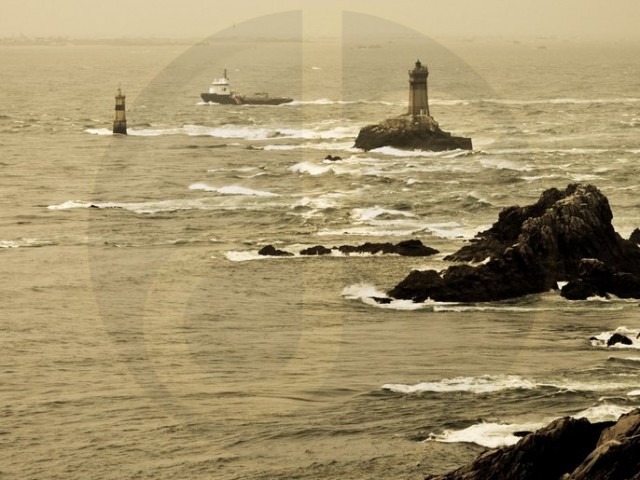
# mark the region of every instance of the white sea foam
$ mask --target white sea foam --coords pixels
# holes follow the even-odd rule
[[[552,419],[546,419],[542,422],[532,422],[515,424],[501,423],[488,423],[482,422],[460,430],[446,430],[439,434],[431,433],[426,441],[435,441],[449,443],[474,443],[489,448],[495,448],[515,444],[522,438],[513,434],[517,432],[536,431],[549,423]],[[574,415],[573,418],[585,418],[593,423],[616,420],[622,415],[634,410],[637,406],[603,404],[588,408]],[[640,390],[628,393],[630,397],[640,395]]]
[[[305,173],[312,176],[325,175],[323,174],[332,173],[337,175],[357,173],[357,170],[347,168],[341,165],[334,163],[320,163],[305,161],[307,162],[301,162],[289,167],[289,170],[298,173]]]
[[[331,199],[324,196],[314,198],[305,196],[300,199],[293,204],[291,208],[295,208],[304,207],[311,208],[315,210],[323,210],[333,208],[337,206],[336,202]]]
[[[438,237],[448,239],[472,239],[478,232],[489,228],[489,226],[469,227],[463,226],[456,222],[443,222],[441,223],[425,224],[425,230]]]
[[[272,138],[278,134],[274,131],[266,128],[234,125],[226,125],[218,127],[213,127],[198,125],[184,125],[179,133],[184,133],[190,136],[209,136],[221,138],[234,138],[254,140],[258,140]]]
[[[503,159],[497,158],[484,158],[480,160],[480,163],[483,167],[488,168],[500,170],[527,171],[533,170],[533,166],[529,164],[521,164],[511,161]]]
[[[593,181],[600,180],[603,178],[601,176],[590,174],[570,174],[569,177],[572,181],[579,182],[589,182]]]
[[[130,211],[141,214],[151,214],[184,210],[202,209],[206,208],[205,204],[200,200],[166,200],[143,202],[86,202],[77,200],[75,201],[68,201],[61,204],[48,206],[48,210],[63,210],[85,208],[112,209],[121,209]]]
[[[325,229],[317,232],[317,236],[336,236],[347,235],[376,237],[395,236],[408,236],[419,232],[423,230],[422,228],[410,229],[382,229],[379,227],[351,227],[339,229]]]
[[[31,247],[40,247],[44,246],[53,245],[53,242],[49,241],[32,238],[20,238],[22,239],[10,240],[0,240],[0,249],[18,248]]]
[[[627,395],[630,396],[640,396],[640,390],[632,390],[634,391],[630,391]]]
[[[113,133],[111,129],[101,128],[88,128],[83,131],[85,132],[94,135],[109,136],[113,135]]]
[[[319,139],[323,140],[332,139],[355,138],[358,134],[359,128],[354,126],[348,127],[338,126],[328,130],[316,129],[294,129],[282,128],[278,129],[278,135],[291,138],[298,138],[310,140],[313,139]]]
[[[358,152],[361,150],[353,148],[353,142],[319,142],[317,143],[291,144],[282,144],[264,145],[263,149],[266,150],[284,150],[282,151],[291,150],[307,149],[328,151],[329,150],[334,151],[338,150],[341,151]]]
[[[590,338],[590,342],[592,346],[608,348],[627,349],[640,349],[640,330],[636,329],[632,329],[622,326],[613,331],[606,331]],[[624,336],[631,340],[632,344],[628,345],[617,343],[611,346],[607,346],[608,340],[616,333]]]
[[[387,209],[376,206],[369,208],[357,208],[352,210],[351,215],[352,219],[357,222],[367,222],[373,220],[382,215],[389,216],[411,217],[415,217],[415,215],[409,212],[401,211],[399,210]]]
[[[620,416],[633,410],[638,407],[628,405],[624,406],[620,405],[603,404],[588,408],[572,416],[575,418],[586,418],[592,422],[616,421]]]
[[[467,392],[477,394],[489,393],[506,390],[516,390],[520,389],[529,390],[537,388],[539,386],[536,382],[513,375],[485,375],[478,377],[459,377],[432,382],[423,382],[416,384],[386,384],[381,387],[382,389],[405,394],[428,392]]]
[[[470,155],[469,150],[452,150],[439,152],[418,150],[405,150],[387,146],[381,147],[372,150],[369,152],[396,157],[422,157],[445,158],[453,158]]]
[[[234,185],[219,187],[214,187],[204,183],[196,183],[189,186],[189,190],[200,190],[219,193],[223,195],[237,195],[248,196],[271,197],[276,197],[280,195],[271,192],[256,190]]]
[[[277,257],[260,255],[255,251],[230,251],[225,254],[225,257],[232,262],[242,262],[256,260],[260,260],[282,258],[286,257]]]
[[[371,297],[382,298],[388,298],[386,294],[373,285],[361,283],[348,286],[344,288],[341,295],[346,299],[351,300],[358,300],[365,304],[385,309],[400,310],[417,310],[429,307],[429,303],[416,303],[409,300],[397,300],[393,299],[390,303],[378,303]]]
[[[326,140],[332,139],[355,138],[359,130],[357,126],[339,126],[328,129],[317,128],[313,129],[287,128],[269,128],[230,124],[221,126],[211,126],[186,124],[180,127],[165,127],[138,129],[128,128],[128,135],[132,136],[149,137],[168,135],[206,136],[231,139],[264,140],[278,138],[305,139],[309,140],[313,139]],[[106,128],[90,128],[83,130],[87,133],[97,135],[113,135],[111,130]]]
[[[508,424],[488,423],[482,423],[473,425],[461,430],[446,430],[439,434],[431,434],[427,440],[448,443],[474,443],[489,448],[494,448],[516,444],[522,438],[513,434],[519,431],[534,431],[545,426],[541,423]]]
[[[475,394],[481,394],[497,392],[507,390],[533,390],[541,388],[548,388],[566,392],[593,392],[617,390],[626,388],[628,385],[624,383],[613,383],[570,381],[541,382],[514,375],[485,375],[477,377],[465,377],[447,378],[442,380],[430,382],[423,382],[416,384],[385,384],[381,388],[399,393],[410,394],[428,392],[465,392]]]

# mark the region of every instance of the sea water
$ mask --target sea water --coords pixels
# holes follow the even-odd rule
[[[533,203],[544,189],[580,182],[594,183],[609,199],[617,232],[626,237],[638,226],[640,57],[637,45],[531,40],[432,40],[420,35],[354,39],[346,33],[342,41],[251,41],[227,37],[196,45],[123,45],[2,47],[1,56],[0,168],[2,181],[0,247],[1,317],[0,472],[10,478],[413,478],[457,467],[485,448],[516,443],[515,432],[533,430],[562,415],[609,420],[640,405],[638,301],[612,298],[570,302],[554,291],[501,302],[468,304],[394,302],[379,305],[370,297],[383,295],[413,269],[447,268],[442,258],[491,225],[503,207]],[[360,127],[404,112],[407,106],[407,71],[418,57],[429,66],[430,112],[444,129],[473,139],[474,151],[416,152],[384,147],[367,153],[352,147]],[[406,240],[414,237],[442,252],[429,258],[337,254],[310,258],[298,254],[305,247]],[[225,106],[202,103],[198,95],[226,67],[234,90],[295,97],[294,103],[278,106]],[[112,136],[113,97],[120,82],[127,97],[128,136]],[[635,339],[632,345],[607,348],[602,340],[615,330]],[[257,250],[268,244],[295,254],[291,257],[265,258]]]

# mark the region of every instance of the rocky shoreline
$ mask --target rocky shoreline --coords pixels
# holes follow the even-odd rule
[[[635,241],[623,239],[612,227],[613,215],[606,197],[593,185],[571,184],[563,190],[552,188],[544,191],[536,203],[523,207],[516,206],[505,208],[499,215],[498,221],[488,230],[478,233],[470,243],[444,259],[454,262],[482,262],[475,266],[468,263],[458,263],[441,272],[433,270],[421,271],[415,270],[388,292],[389,297],[422,302],[428,299],[447,302],[485,302],[502,300],[559,289],[558,282],[568,282],[562,287],[561,295],[570,300],[581,300],[595,295],[606,297],[611,294],[621,298],[640,298],[640,248]]]
[[[558,419],[539,430],[528,434],[515,445],[490,450],[480,455],[470,463],[454,471],[441,475],[429,475],[424,480],[627,480],[640,480],[640,408],[620,417],[617,422],[590,423],[587,419],[576,419],[569,417]]]

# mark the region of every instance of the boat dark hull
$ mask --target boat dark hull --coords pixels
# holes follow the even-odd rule
[[[250,105],[278,105],[292,102],[294,99],[287,97],[270,97],[266,96],[252,97],[247,97],[240,95],[223,95],[211,93],[202,93],[201,98],[206,102],[211,102],[219,104],[228,104],[241,105],[245,104]]]

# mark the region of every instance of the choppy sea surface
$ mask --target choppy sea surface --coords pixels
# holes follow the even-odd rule
[[[517,42],[444,40],[438,43],[421,36],[359,40],[346,35],[342,42],[244,41],[228,38],[193,46],[54,46],[1,48],[0,133],[0,300],[0,472],[8,478],[265,478],[417,478],[461,465],[486,448],[516,442],[515,432],[535,429],[562,415],[607,420],[640,406],[640,319],[637,301],[597,298],[571,303],[554,292],[486,304],[374,303],[369,297],[383,294],[413,269],[447,267],[442,258],[494,222],[503,207],[534,202],[543,190],[576,182],[594,183],[609,198],[616,230],[626,237],[639,225],[640,130],[640,46],[535,40]],[[431,113],[445,130],[473,138],[474,150],[431,153],[382,148],[367,153],[352,147],[360,127],[404,112],[407,104],[407,72],[417,57],[428,64]],[[392,256],[260,257],[257,250],[268,244],[296,253],[306,246],[404,240],[415,237],[442,253],[425,259]],[[202,103],[198,95],[226,67],[235,90],[294,96],[294,103],[278,106],[227,106]],[[129,136],[111,136],[113,96],[120,82],[127,96]],[[625,347],[605,347],[597,340],[616,330],[635,340]]]

